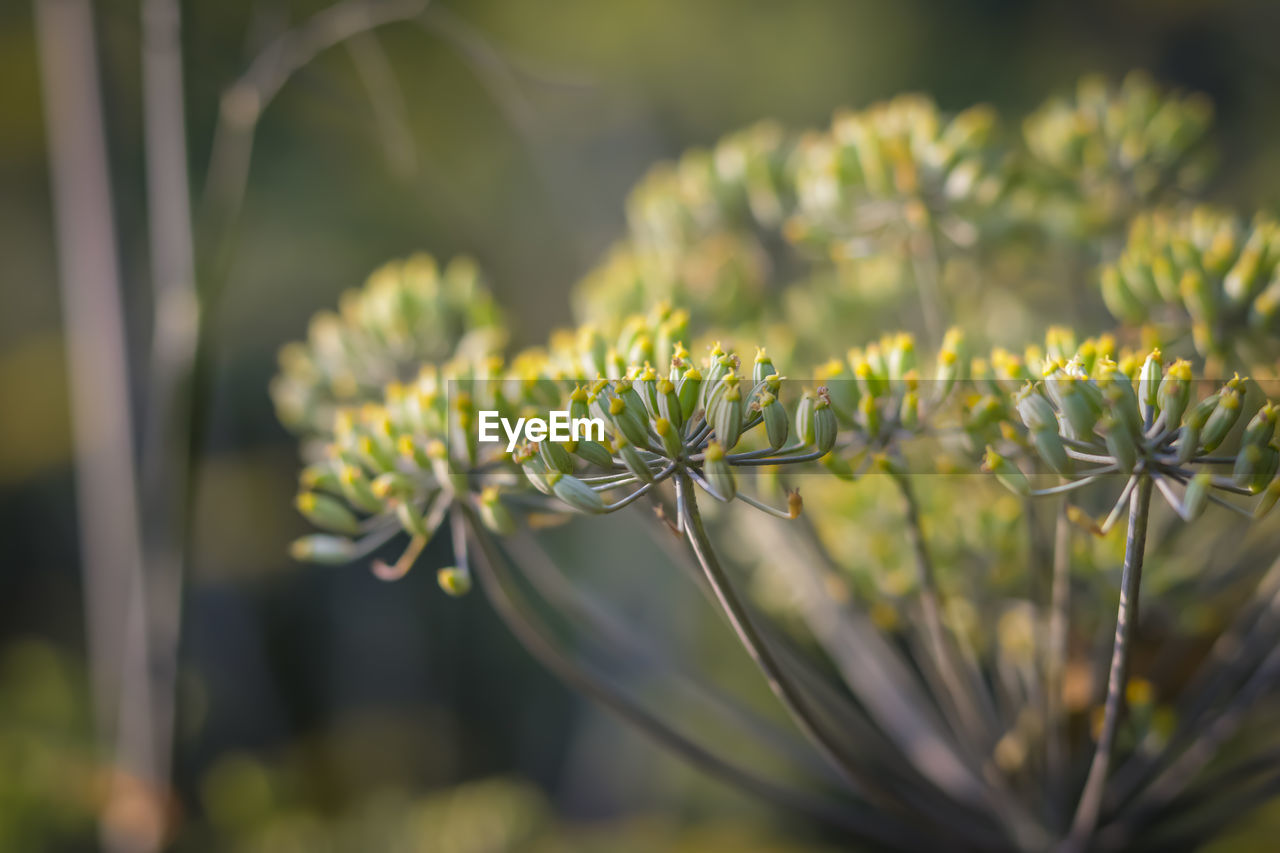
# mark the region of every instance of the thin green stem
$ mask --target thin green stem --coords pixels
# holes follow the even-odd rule
[[[840,747],[824,730],[785,670],[774,657],[753,623],[745,605],[738,596],[719,562],[701,519],[689,474],[681,469],[677,475],[683,497],[679,510],[687,539],[709,585],[739,640],[765,676],[770,689],[786,708],[801,731],[821,750],[824,755],[855,787],[859,787],[857,770],[841,757]]]
[[[483,591],[502,620],[531,655],[567,684],[599,702],[665,747],[669,748],[705,772],[776,805],[802,813],[842,829],[871,843],[895,849],[928,849],[923,839],[912,830],[881,815],[866,814],[856,807],[835,805],[799,791],[769,782],[724,759],[673,729],[658,717],[637,704],[616,686],[601,678],[557,648],[527,610],[509,591],[510,578],[502,567],[503,559],[489,538],[476,531],[476,524],[468,512],[468,535],[477,547],[473,565]]]
[[[1130,510],[1116,626],[1102,729],[1064,850],[1071,853],[1084,849],[1096,828],[1120,719],[1123,713],[1133,635],[1139,616],[1139,595],[1153,482],[1149,475],[1141,475],[1130,496]]]

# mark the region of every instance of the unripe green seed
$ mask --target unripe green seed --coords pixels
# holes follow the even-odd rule
[[[1109,454],[1114,459],[1121,474],[1128,474],[1132,473],[1137,463],[1138,454],[1132,433],[1126,424],[1108,415],[1104,417],[1100,425]]]
[[[574,467],[572,457],[562,444],[548,439],[537,443],[539,453],[548,470],[555,470],[564,473],[571,473]]]
[[[786,443],[789,429],[789,419],[785,408],[779,400],[771,393],[763,391],[759,399],[760,411],[765,425],[767,438],[771,447],[775,450],[779,449]]]
[[[726,458],[724,448],[717,442],[713,441],[708,444],[704,458],[703,472],[714,497],[725,502],[731,501],[736,496],[736,480],[730,464]]]
[[[328,565],[338,565],[348,563],[355,557],[356,551],[355,543],[344,537],[321,534],[312,534],[298,539],[291,543],[289,550],[292,559],[301,562],[311,562]]]
[[[654,423],[654,427],[669,458],[678,459],[682,455],[683,447],[678,431],[664,418],[658,417]]]
[[[654,474],[646,462],[645,458],[635,446],[623,440],[618,443],[618,454],[632,474],[645,483],[651,483],[654,479]]]
[[[1182,510],[1181,515],[1184,520],[1190,521],[1202,514],[1207,503],[1212,481],[1212,475],[1206,471],[1202,471],[1193,476],[1189,482],[1182,503]]]
[[[359,522],[355,515],[338,500],[330,496],[313,492],[303,492],[296,497],[295,504],[300,513],[314,526],[329,531],[349,535],[357,535],[359,531]]]
[[[604,511],[605,506],[603,498],[589,486],[577,477],[552,471],[548,476],[548,481],[555,497],[577,510],[588,513],[599,513]]]
[[[466,568],[454,567],[447,567],[437,570],[437,582],[440,588],[447,594],[453,597],[460,597],[466,595],[472,587],[472,580],[470,572]]]
[[[510,512],[501,500],[499,491],[494,487],[488,487],[481,492],[477,502],[480,519],[486,528],[498,535],[507,536],[515,531],[515,522]]]
[[[836,443],[838,432],[838,425],[836,417],[825,394],[825,389],[819,389],[819,398],[815,404],[813,416],[814,443],[818,452],[825,453],[830,451]]]
[[[1024,496],[1030,493],[1030,484],[1025,475],[1015,464],[995,451],[992,447],[988,446],[983,463],[983,469],[994,474],[999,482],[1015,494]]]
[[[1242,392],[1234,389],[1227,389],[1218,396],[1217,403],[1204,426],[1201,437],[1202,445],[1207,452],[1213,451],[1223,442],[1241,415]]]
[[[595,466],[607,470],[612,468],[613,462],[611,453],[600,443],[590,440],[579,440],[573,452],[582,459]]]

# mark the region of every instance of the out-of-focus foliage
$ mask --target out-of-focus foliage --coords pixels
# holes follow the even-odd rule
[[[1048,184],[1043,190],[1029,194],[1025,202],[1036,207],[1035,217],[1083,237],[1105,233],[1122,226],[1145,205],[1197,192],[1207,180],[1215,156],[1206,139],[1213,117],[1212,104],[1204,95],[1162,91],[1146,73],[1132,72],[1116,87],[1102,76],[1093,75],[1081,78],[1073,99],[1053,98],[1025,119],[1023,128],[1033,177]]]
[[[92,834],[95,816],[109,780],[109,770],[97,761],[90,730],[89,703],[82,671],[46,644],[28,640],[8,645],[0,655],[0,762],[6,770],[0,776],[0,848],[11,850],[62,849]]]

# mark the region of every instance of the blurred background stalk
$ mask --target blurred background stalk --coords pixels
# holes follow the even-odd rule
[[[89,0],[36,0],[36,21],[47,126],[61,294],[70,384],[77,510],[84,581],[84,610],[99,746],[116,765],[103,813],[102,843],[109,850],[159,849],[158,823],[146,814],[147,790],[155,791],[162,782],[151,717],[145,599],[124,316],[92,9]]]

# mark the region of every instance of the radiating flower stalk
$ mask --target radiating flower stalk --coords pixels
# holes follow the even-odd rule
[[[1245,373],[1275,365],[1270,303],[1280,255],[1272,222],[1175,205],[1198,179],[1209,112],[1197,97],[1163,93],[1139,76],[1114,89],[1086,81],[1074,101],[1050,103],[1025,123],[1025,150],[1008,145],[986,107],[948,116],[919,96],[838,115],[828,132],[795,135],[764,122],[652,172],[629,200],[629,235],[579,293],[590,322],[504,360],[502,323],[469,265],[441,273],[425,257],[385,269],[284,353],[273,393],[282,420],[306,440],[298,510],[320,531],[294,543],[296,557],[337,564],[367,558],[384,580],[404,576],[447,520],[455,552],[436,579],[449,595],[468,592],[474,570],[495,608],[524,645],[554,672],[716,777],[884,849],[1077,850],[1116,847],[1146,831],[1176,847],[1179,828],[1164,808],[1180,789],[1170,768],[1187,769],[1189,785],[1214,751],[1244,728],[1248,710],[1280,672],[1264,646],[1280,629],[1251,608],[1228,633],[1249,650],[1228,678],[1211,655],[1190,706],[1172,708],[1170,682],[1134,665],[1144,564],[1149,596],[1183,548],[1193,568],[1216,531],[1224,541],[1240,533],[1226,519],[1262,520],[1280,499],[1279,407]],[[825,767],[798,761],[812,785],[775,781],[690,736],[677,714],[649,709],[632,685],[559,639],[547,609],[624,657],[638,652],[619,620],[538,561],[532,530],[545,520],[636,511],[645,506],[685,540],[675,563],[688,566]],[[941,263],[946,252],[1003,241],[1029,221],[1049,236],[1062,233],[1064,209],[1072,239],[1104,240],[1135,214],[1126,248],[1102,265],[1098,295],[1123,326],[1081,341],[1070,328],[1051,327],[1041,344],[972,358],[961,330],[941,331],[948,312]],[[902,332],[858,343],[859,318],[833,318],[851,331],[838,341],[802,313],[788,331],[809,351],[844,352],[788,380],[763,348],[740,350],[714,341],[751,340],[785,315],[768,291],[779,237],[810,257],[837,263],[864,252],[916,260],[915,287],[927,290],[924,345]],[[806,602],[797,611],[828,660],[816,661],[749,596],[719,540],[739,517],[772,542],[762,555]],[[1105,692],[1091,742],[1078,735],[1090,701],[1067,695],[1088,665],[1071,651],[1092,628],[1111,630],[1110,615],[1086,606],[1110,567],[1119,567],[1119,595]],[[848,589],[851,569],[831,540],[888,518],[901,552],[879,549],[855,558],[910,578],[892,597],[917,613]],[[602,424],[602,435],[481,443],[479,413],[539,419],[558,411]],[[1012,491],[1027,524],[994,524],[998,499],[982,477],[957,490],[958,505],[937,507],[951,477],[982,472]],[[875,478],[899,501],[872,522],[831,497]],[[968,601],[951,583],[981,589],[997,548],[1025,567],[1023,576]],[[1240,806],[1200,782],[1195,818],[1213,826]],[[1043,541],[1030,501],[1053,500],[1054,532]],[[733,701],[713,695],[711,705],[730,723],[750,718]],[[405,543],[390,564],[375,554],[393,538]],[[1242,550],[1232,570],[1247,577],[1250,556]],[[706,699],[707,684],[672,669]],[[1248,782],[1270,778],[1225,762]],[[1108,534],[1127,517],[1124,547]],[[1175,206],[1140,212],[1158,199]],[[1256,536],[1275,542],[1267,522]]]

